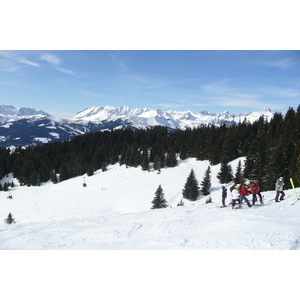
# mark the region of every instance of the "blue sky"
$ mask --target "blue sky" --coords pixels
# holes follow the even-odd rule
[[[281,51],[277,50],[265,51],[196,50],[188,51],[182,50],[136,51],[80,50],[38,51],[5,50],[0,52],[0,96],[2,105],[12,105],[16,107],[27,107],[43,110],[57,117],[68,118],[72,117],[78,112],[88,107],[97,106],[127,106],[131,108],[149,108],[165,110],[188,110],[195,112],[206,110],[216,113],[226,111],[233,113],[259,111],[267,108],[284,113],[290,107],[297,108],[300,103],[300,51]]]

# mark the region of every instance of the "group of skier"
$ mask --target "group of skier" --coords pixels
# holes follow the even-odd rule
[[[235,209],[235,205],[237,204],[237,208],[242,208],[242,203],[244,200],[249,208],[254,206],[259,197],[260,204],[263,205],[263,197],[260,191],[261,190],[259,180],[254,180],[253,182],[249,182],[239,185],[235,183],[230,187],[231,197],[232,195],[232,200],[230,204],[228,204],[232,206],[232,209]],[[280,200],[284,200],[285,193],[283,191],[284,182],[281,176],[275,183],[275,189],[276,193],[275,202],[280,202]],[[226,207],[225,200],[227,197],[227,189],[222,185],[222,207]],[[252,206],[247,197],[252,194]],[[279,195],[281,195],[280,197],[279,199]]]

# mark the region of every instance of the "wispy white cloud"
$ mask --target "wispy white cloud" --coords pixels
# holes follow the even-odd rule
[[[206,100],[207,106],[213,106],[234,107],[242,107],[246,108],[255,109],[260,108],[258,109],[270,108],[270,102],[257,100],[254,99],[250,100],[246,98],[224,97],[206,97]],[[284,109],[285,107],[285,103],[279,102],[272,102],[271,105],[273,110],[274,109]],[[203,106],[202,102],[199,106]],[[194,104],[194,106],[198,106],[198,104]]]
[[[20,63],[27,64],[31,66],[38,67],[40,67],[40,65],[36,63],[30,61],[26,59],[21,58],[17,58],[17,59]]]
[[[266,94],[271,95],[276,97],[285,98],[295,98],[300,96],[300,90],[295,89],[291,88],[282,88],[274,86],[269,86],[261,88],[261,91],[265,93]]]
[[[275,110],[280,110],[285,108],[286,106],[284,99],[291,99],[295,98],[300,97],[300,91],[292,88],[283,88],[272,86],[265,86],[257,85],[251,88],[244,88],[238,87],[238,88],[230,86],[229,82],[225,80],[215,83],[209,85],[205,85],[201,87],[204,93],[201,97],[201,102],[198,105],[203,106],[203,100],[210,106],[239,107],[247,108],[251,109],[264,108],[271,108]],[[198,104],[194,104],[196,107]],[[272,98],[276,97],[277,99]]]
[[[226,95],[237,99],[242,98],[251,100],[259,98],[259,94],[255,93],[252,92],[252,93],[245,89],[237,88],[232,87],[224,85],[224,81],[221,81],[220,83],[208,85],[204,85],[201,87],[205,93],[210,94]]]
[[[70,75],[76,75],[76,73],[74,71],[65,69],[66,68],[58,67],[54,67],[55,69],[61,72],[66,73]]]
[[[267,61],[263,62],[268,66],[280,68],[284,69],[289,68],[295,65],[296,63],[297,65],[297,62],[293,60],[289,59],[283,59],[281,60]]]
[[[46,61],[51,64],[58,65],[62,62],[61,61],[60,58],[56,55],[47,53],[40,55],[40,59]]]
[[[57,55],[48,53],[45,53],[40,56],[40,60],[46,61],[47,62],[51,64],[55,70],[71,75],[75,76],[76,74],[74,71],[66,69],[66,68],[61,67],[61,60]]]
[[[37,63],[33,62],[29,60],[19,56],[18,53],[19,52],[11,51],[0,51],[0,56],[6,58],[6,59],[10,59],[14,62],[15,62],[27,65],[36,67],[40,67],[41,66]],[[6,70],[11,72],[14,71],[18,70],[18,66],[14,66],[6,69]]]

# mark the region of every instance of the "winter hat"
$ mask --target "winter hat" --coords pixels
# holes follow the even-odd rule
[[[235,189],[239,189],[239,188],[238,184],[236,187],[235,185]]]

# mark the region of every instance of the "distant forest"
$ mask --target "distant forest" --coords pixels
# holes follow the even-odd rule
[[[55,183],[74,177],[85,174],[92,176],[96,170],[106,171],[107,165],[112,164],[126,165],[128,167],[139,167],[143,170],[159,170],[176,166],[178,159],[196,158],[198,160],[208,160],[212,166],[221,163],[223,167],[231,161],[240,157],[246,157],[245,163],[242,167],[242,179],[259,180],[262,186],[262,190],[273,190],[276,179],[280,176],[284,177],[286,183],[285,188],[291,188],[289,178],[293,178],[296,187],[300,187],[300,104],[297,110],[290,108],[284,116],[280,113],[276,113],[270,121],[265,121],[263,117],[252,124],[246,121],[229,127],[225,123],[219,127],[212,125],[190,129],[171,131],[161,126],[141,130],[123,129],[91,133],[68,140],[33,147],[19,148],[12,152],[5,148],[0,148],[0,174],[1,178],[11,172],[20,181],[21,185],[34,186],[50,180]]]

